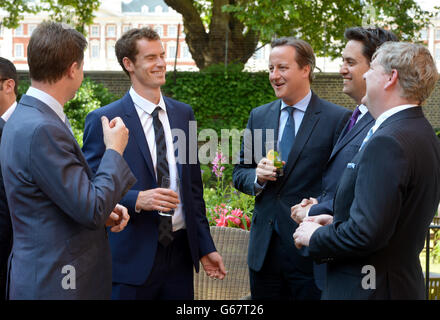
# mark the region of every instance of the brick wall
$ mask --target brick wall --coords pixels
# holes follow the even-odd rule
[[[351,109],[354,108],[353,100],[346,95],[342,93],[342,79],[340,75],[336,73],[317,73],[311,88],[322,98]],[[85,76],[90,78],[95,81],[101,83],[113,93],[122,96],[127,91],[130,86],[129,78],[123,72],[97,71],[85,72]],[[424,106],[424,111],[426,116],[434,128],[440,128],[440,82],[439,80],[433,93]],[[28,73],[25,71],[19,71],[19,80],[28,80]],[[170,73],[168,77],[173,76]]]

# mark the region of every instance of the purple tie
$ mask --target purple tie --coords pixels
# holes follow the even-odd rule
[[[348,126],[346,132],[347,133],[352,129],[356,122],[360,113],[359,107],[357,107],[354,111],[350,119],[349,125]]]

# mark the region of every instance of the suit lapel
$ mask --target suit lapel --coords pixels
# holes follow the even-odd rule
[[[174,147],[178,137],[173,135],[173,129],[179,129],[184,131],[186,136],[187,135],[189,134],[182,125],[181,121],[178,120],[181,119],[175,115],[181,114],[176,110],[176,107],[172,102],[171,100],[164,96],[164,100],[166,107],[167,115],[171,131],[173,141],[173,145]],[[177,147],[174,151],[179,178],[181,181],[182,179],[182,165],[178,162],[179,156],[179,151]],[[178,148],[179,144],[177,144]],[[186,147],[186,142],[185,145]]]
[[[271,104],[267,113],[265,122],[264,123],[264,131],[262,135],[262,153],[265,157],[267,154],[266,146],[266,142],[273,142],[276,144],[278,139],[279,122],[281,109],[281,100],[276,100]],[[267,130],[273,130],[274,136],[267,135]],[[272,147],[277,150],[277,145],[275,145]],[[269,141],[266,141],[268,137]]]
[[[146,139],[144,130],[141,124],[139,117],[137,113],[133,102],[128,92],[123,98],[123,103],[125,114],[123,120],[128,128],[130,128],[130,134],[134,139],[139,148],[142,155],[152,176],[156,179],[156,175],[154,169],[150,150]]]
[[[346,145],[351,141],[368,125],[375,120],[373,118],[368,111],[351,130],[342,137],[338,139],[338,140],[335,146],[329,159],[329,161]],[[345,132],[345,128],[344,131],[342,132]]]
[[[283,178],[280,184],[280,189],[284,183],[284,182],[288,180],[288,176],[290,175],[294,168],[297,160],[302,151],[304,146],[309,139],[319,119],[319,115],[321,112],[321,107],[318,100],[317,96],[312,92],[312,97],[306,111],[302,121],[295,139],[294,144],[289,155],[287,163],[284,171],[285,171]]]

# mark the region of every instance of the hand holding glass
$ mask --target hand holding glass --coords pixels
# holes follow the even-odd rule
[[[179,180],[177,177],[173,178],[171,178],[168,176],[163,176],[162,179],[160,186],[161,188],[170,189],[173,191],[177,193],[178,188],[179,184]],[[165,212],[161,210],[158,211],[159,214],[163,216],[173,216],[174,214],[175,209],[170,209],[169,211]]]

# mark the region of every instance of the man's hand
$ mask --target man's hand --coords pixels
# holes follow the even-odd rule
[[[323,227],[319,224],[314,222],[307,221],[309,222],[304,222],[300,224],[293,235],[295,246],[299,249],[300,249],[304,246],[309,246],[310,239],[312,235],[318,228]]]
[[[307,217],[309,211],[312,206],[318,203],[317,199],[311,197],[310,199],[303,199],[302,202],[292,207],[291,208],[291,217],[295,222],[299,224],[302,223],[304,218]]]
[[[277,180],[276,176],[277,176],[276,170],[278,169],[274,166],[273,162],[266,158],[262,158],[264,159],[261,159],[257,166],[256,171],[257,180],[260,185],[263,185],[265,182],[270,181],[275,181]]]
[[[119,232],[123,230],[128,223],[130,217],[128,213],[128,209],[125,207],[119,204],[117,204],[115,208],[113,210],[106,222],[106,226],[108,227],[112,227],[110,230],[113,232]]]
[[[104,143],[107,149],[112,149],[119,153],[122,156],[128,142],[129,132],[125,125],[123,121],[119,116],[115,118],[109,122],[108,118],[102,115],[101,119],[103,131],[103,135]]]
[[[147,211],[151,211],[155,210],[164,212],[168,212],[172,209],[176,209],[178,204],[180,203],[178,196],[176,192],[170,189],[160,188],[151,189],[139,192],[139,194],[136,203],[136,211],[144,210]]]
[[[223,263],[223,262],[222,258],[219,253],[215,251],[208,254],[202,257],[200,260],[205,271],[207,275],[211,278],[223,280],[226,275],[227,272]]]
[[[332,223],[333,223],[333,216],[326,214],[320,214],[322,215],[312,216],[307,217],[302,221],[307,222],[314,222],[319,224],[322,226],[328,225]]]

